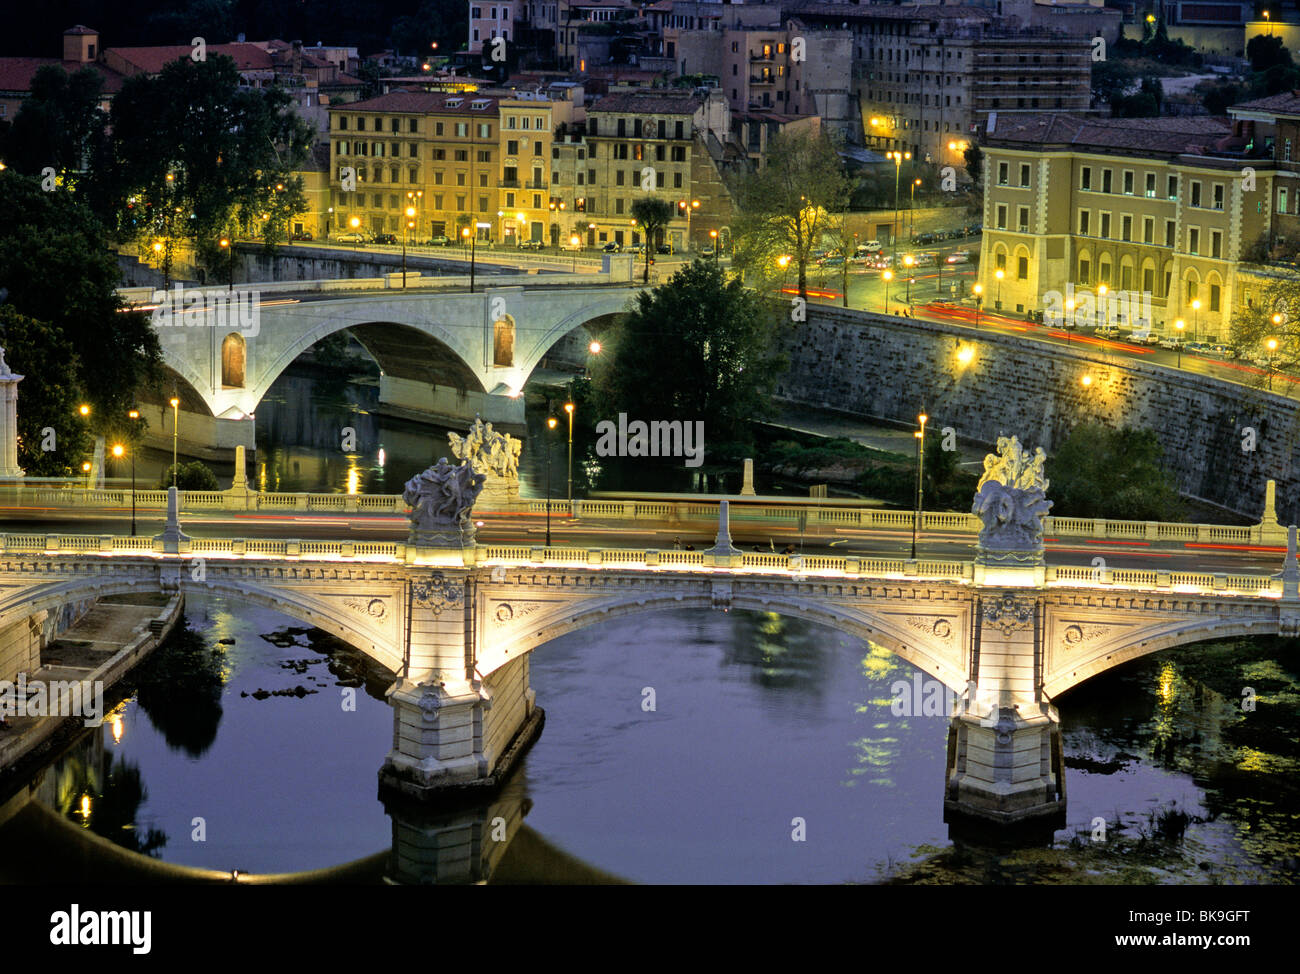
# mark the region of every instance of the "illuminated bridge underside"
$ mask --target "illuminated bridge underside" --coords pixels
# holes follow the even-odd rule
[[[0,628],[67,601],[140,590],[225,592],[282,612],[349,642],[397,675],[389,697],[394,710],[394,741],[380,777],[388,793],[423,799],[493,786],[541,725],[528,676],[529,653],[549,641],[608,619],[675,608],[746,609],[796,616],[877,643],[964,694],[951,720],[946,807],[951,814],[1004,824],[1058,817],[1065,808],[1058,719],[1053,700],[1082,681],[1149,652],[1209,638],[1300,632],[1300,597],[1274,577],[1108,572],[1093,583],[1069,577],[1075,570],[1049,569],[1044,582],[1016,587],[975,584],[971,564],[699,552],[483,546],[444,552],[391,543],[5,535],[0,550]]]

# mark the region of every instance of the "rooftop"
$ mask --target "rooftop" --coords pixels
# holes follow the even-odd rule
[[[704,103],[702,97],[689,90],[650,89],[646,90],[635,90],[610,94],[601,98],[590,107],[589,112],[646,113],[691,115]]]
[[[395,91],[370,99],[331,107],[330,111],[359,112],[382,112],[398,114],[469,114],[496,113],[498,99],[473,92],[439,92],[407,91]],[[488,102],[487,109],[472,110],[471,105],[478,102]]]
[[[986,133],[985,142],[991,145],[1012,146],[1022,144],[1046,149],[1091,148],[1106,150],[1124,150],[1125,154],[1171,155],[1187,154],[1215,154],[1215,145],[1232,134],[1232,121],[1221,117],[1199,116],[1148,118],[1098,118],[1058,113],[1007,116],[997,117],[995,126]]]

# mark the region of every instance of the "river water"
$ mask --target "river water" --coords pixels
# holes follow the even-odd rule
[[[556,640],[534,652],[531,680],[547,717],[545,730],[506,789],[504,800],[527,811],[492,880],[607,880],[682,883],[1294,883],[1300,876],[1300,659],[1297,640],[1262,638],[1188,647],[1156,654],[1089,681],[1060,699],[1067,772],[1068,821],[1049,843],[997,850],[951,836],[941,817],[947,718],[896,714],[895,697],[927,676],[881,648],[812,623],[771,614],[680,610],[614,619]],[[391,743],[392,717],[382,695],[391,678],[335,639],[276,613],[217,595],[191,595],[184,627],[131,677],[136,688],[103,727],[92,731],[32,782],[43,812],[27,809],[0,825],[0,848],[23,851],[0,864],[5,881],[32,882],[50,877],[51,861],[112,879],[107,858],[75,851],[86,831],[167,864],[258,872],[294,872],[365,860],[364,879],[457,880],[431,870],[391,876],[387,853],[409,854],[377,792],[377,772]],[[428,432],[401,427],[351,406],[346,412],[370,449],[334,457],[339,415],[300,377],[279,384],[259,413],[258,475],[289,489],[392,490],[430,457]],[[526,492],[545,482],[535,456],[523,469]]]

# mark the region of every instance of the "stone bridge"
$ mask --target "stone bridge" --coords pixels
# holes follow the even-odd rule
[[[165,364],[186,382],[219,423],[249,419],[272,384],[297,356],[327,336],[348,328],[381,367],[380,400],[387,404],[445,418],[472,418],[476,412],[493,421],[523,424],[521,389],[542,358],[568,334],[587,325],[597,330],[626,309],[638,289],[628,286],[483,286],[477,292],[391,288],[358,292],[361,282],[341,281],[295,285],[267,284],[264,291],[210,289],[169,292],[154,313]],[[213,437],[219,445],[251,444],[251,435],[229,435]]]
[[[962,695],[950,721],[945,809],[952,821],[1004,824],[1061,822],[1066,795],[1056,700],[1080,682],[1147,653],[1213,638],[1300,632],[1294,528],[1282,574],[1222,575],[1045,567],[1020,575],[983,571],[980,564],[738,552],[727,543],[725,510],[720,521],[718,548],[702,551],[472,545],[442,550],[388,542],[186,538],[178,529],[174,492],[167,530],[155,538],[7,534],[0,549],[0,635],[25,625],[33,614],[69,601],[139,590],[224,592],[274,609],[346,640],[393,673],[394,736],[379,778],[385,795],[418,799],[490,794],[542,727],[529,677],[530,654],[561,635],[617,617],[673,608],[750,609],[796,616],[882,645]]]

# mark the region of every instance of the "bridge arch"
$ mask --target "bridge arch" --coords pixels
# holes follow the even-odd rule
[[[209,569],[207,579],[202,582],[186,581],[181,588],[182,593],[216,592],[233,596],[273,610],[334,635],[392,673],[399,673],[404,665],[401,643],[380,627],[361,621],[365,616],[350,609],[343,603],[328,602],[315,593],[290,586],[263,583],[254,578],[227,574]],[[115,572],[110,575],[74,575],[20,589],[0,602],[0,631],[23,617],[70,602],[115,595],[163,591],[156,569],[139,573]],[[393,620],[393,624],[401,631],[401,620]],[[397,606],[401,600],[390,599]]]
[[[925,626],[918,626],[919,616],[888,612],[786,593],[734,593],[722,605],[716,595],[703,588],[697,592],[628,593],[612,598],[607,595],[584,598],[547,613],[523,614],[520,625],[500,625],[502,604],[494,593],[486,599],[478,665],[479,672],[484,676],[526,653],[531,653],[560,637],[612,619],[672,609],[734,609],[773,613],[814,623],[879,645],[957,691],[966,687],[964,639],[966,607],[955,602],[930,607],[940,618],[927,620]],[[526,598],[519,603],[527,610]]]

